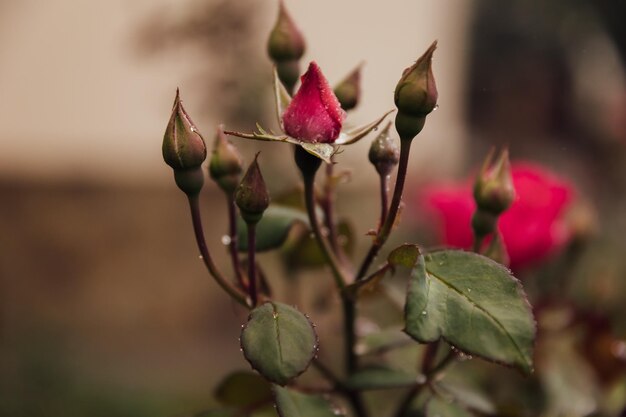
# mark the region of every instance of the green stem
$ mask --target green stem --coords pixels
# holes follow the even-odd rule
[[[201,219],[198,194],[188,195],[188,196],[194,232],[197,245],[206,268],[223,290],[227,292],[234,300],[244,306],[249,307],[246,301],[246,297],[244,293],[238,289],[225,279],[214,263],[208,250],[204,236]]]
[[[333,181],[333,176],[334,164],[326,164],[326,182],[324,188],[324,202],[323,207],[325,218],[325,225],[328,230],[328,239],[331,247],[335,254],[340,257],[337,233],[337,228],[334,216],[334,193],[332,181]]]
[[[229,195],[227,198],[229,227],[229,236],[230,240],[229,245],[229,251],[232,265],[237,281],[242,289],[247,289],[247,284],[244,280],[238,253],[238,237],[236,213],[235,203],[233,195]]]
[[[364,278],[371,264],[384,244],[387,240],[395,223],[402,197],[407,171],[411,144],[412,140],[401,140],[400,157],[396,181],[391,204],[389,208],[389,212],[381,229],[377,235],[356,276],[356,280],[360,280]]]
[[[255,259],[256,249],[256,223],[249,222],[247,223],[248,243],[248,285],[249,295],[251,302],[252,307],[256,307],[258,299],[257,283],[256,272],[256,263]]]

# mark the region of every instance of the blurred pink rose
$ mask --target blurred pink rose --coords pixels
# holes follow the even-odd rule
[[[511,168],[516,195],[514,203],[500,218],[499,227],[505,247],[510,258],[511,269],[518,269],[542,260],[561,249],[569,240],[571,235],[565,216],[575,193],[573,185],[540,166],[528,163],[514,163]],[[475,209],[472,193],[472,185],[470,181],[463,184],[433,184],[428,186],[418,201],[437,223],[439,235],[442,242],[449,246],[468,249],[472,246],[473,238],[471,227],[471,217]]]
[[[328,82],[315,62],[311,62],[307,71],[301,78],[301,85],[290,104],[285,111],[282,117],[284,130],[291,137],[312,143],[334,143],[340,133],[346,114],[341,108],[340,104]]]

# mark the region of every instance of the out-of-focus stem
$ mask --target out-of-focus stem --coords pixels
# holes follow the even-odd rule
[[[203,261],[207,269],[221,288],[225,291],[236,301],[244,306],[249,307],[247,303],[245,294],[234,286],[229,281],[228,282],[217,268],[212,259],[208,250],[204,236],[201,219],[198,194],[193,195],[188,195],[188,199],[190,208],[195,238]]]
[[[230,240],[229,245],[229,249],[232,265],[237,281],[242,289],[246,289],[248,285],[244,280],[238,252],[238,235],[236,213],[235,203],[233,194],[227,197],[229,224],[229,236]]]
[[[328,230],[328,238],[331,248],[341,261],[341,256],[339,250],[337,231],[337,226],[334,217],[334,191],[333,178],[334,164],[326,164],[326,182],[324,188],[324,202],[323,207],[325,218],[325,225]]]
[[[387,216],[388,212],[388,193],[389,175],[385,174],[386,175],[380,175],[380,193],[381,207],[381,211],[378,230],[379,233],[382,228]]]
[[[255,255],[256,253],[256,223],[249,222],[247,223],[248,243],[248,278],[249,282],[248,285],[249,295],[251,302],[252,307],[256,307],[258,298]]]
[[[303,177],[305,198],[306,207],[311,228],[318,244],[329,264],[331,268],[337,287],[343,292],[346,285],[346,279],[343,272],[340,267],[338,260],[321,232],[315,208],[314,187],[314,180],[315,174],[311,175],[304,175]]]
[[[409,156],[410,152],[411,140],[401,140],[400,157],[394,191],[391,203],[389,207],[389,212],[384,223],[371,246],[356,276],[356,280],[363,279],[373,261],[388,238],[396,220],[401,202],[407,172]]]

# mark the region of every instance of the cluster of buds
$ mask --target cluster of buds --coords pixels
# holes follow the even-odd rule
[[[497,223],[499,216],[511,206],[515,198],[515,190],[512,178],[508,150],[503,150],[494,162],[494,153],[492,150],[485,160],[475,181],[473,193],[477,208],[472,219],[472,225],[476,239],[481,240],[488,235],[497,231]]]

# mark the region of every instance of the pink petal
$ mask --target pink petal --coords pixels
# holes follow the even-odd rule
[[[342,109],[328,82],[315,62],[311,62],[307,71],[301,78],[301,85],[290,104],[283,114],[283,125],[285,132],[290,136],[306,142],[317,143],[333,143],[339,135],[346,115]]]

